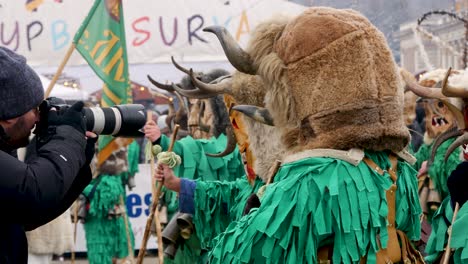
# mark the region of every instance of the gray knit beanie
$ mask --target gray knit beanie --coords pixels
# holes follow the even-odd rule
[[[4,47],[0,47],[0,120],[8,120],[22,115],[39,105],[44,98],[44,90],[40,78],[31,67],[26,64],[26,58]]]

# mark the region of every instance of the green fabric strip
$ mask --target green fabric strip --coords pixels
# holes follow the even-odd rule
[[[218,158],[206,156],[206,153],[219,153],[225,149],[227,142],[226,136],[222,134],[217,138],[213,137],[209,139],[194,139],[188,136],[174,143],[173,151],[182,158],[182,163],[174,168],[175,175],[182,178],[197,180],[197,188],[195,196],[196,212],[194,217],[195,233],[179,247],[174,260],[166,260],[170,263],[202,263],[205,256],[201,256],[201,248],[206,248],[211,246],[211,240],[219,234],[224,231],[229,223],[241,215],[241,212],[235,216],[231,212],[227,215],[221,213],[221,209],[226,208],[223,201],[228,201],[228,205],[229,211],[236,211],[244,205],[248,197],[243,194],[252,192],[252,187],[248,184],[243,165],[241,156],[237,147],[232,153],[222,158]],[[165,201],[167,205],[169,217],[170,219],[178,210],[178,200],[177,193],[165,189]],[[160,144],[163,150],[167,151],[170,143],[170,139],[163,135],[160,140]],[[218,184],[232,186],[224,188],[223,191],[218,192],[215,188]],[[199,208],[199,201],[209,200],[210,204],[204,204]],[[214,186],[205,191],[198,191],[207,185]],[[232,192],[228,191],[229,188],[233,188]],[[240,197],[236,197],[239,193]]]
[[[466,202],[458,212],[456,220],[452,227],[451,247],[456,249],[454,256],[454,262],[457,263],[464,263],[462,264],[468,263],[468,206]]]
[[[317,263],[317,249],[333,241],[334,247],[332,259],[333,263],[358,263],[361,257],[367,255],[369,260],[375,259],[375,254],[377,250],[376,235],[380,234],[382,245],[387,245],[387,205],[385,193],[392,183],[388,172],[382,176],[372,170],[363,162],[356,166],[341,160],[329,158],[309,158],[283,165],[275,177],[275,182],[267,187],[260,208],[253,210],[237,222],[230,224],[225,232],[217,238],[210,257],[212,263]],[[405,232],[411,240],[419,240],[420,230],[419,217],[421,213],[417,191],[416,172],[407,162],[399,161],[398,166],[396,222],[397,228]],[[366,156],[370,158],[385,170],[391,166],[386,152],[366,152]]]
[[[128,256],[127,240],[124,220],[123,217],[108,219],[108,211],[117,204],[120,204],[120,197],[122,196],[125,202],[126,196],[125,191],[121,176],[101,175],[102,178],[97,187],[93,198],[90,204],[90,208],[84,226],[87,244],[87,251],[88,259],[91,264],[104,264],[111,263],[112,257],[122,258]],[[89,194],[95,180],[85,188],[84,194]],[[129,227],[132,244],[134,246],[134,239],[130,223]]]

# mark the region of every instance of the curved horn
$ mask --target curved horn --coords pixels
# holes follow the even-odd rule
[[[462,145],[468,143],[468,132],[466,132],[461,136],[459,137],[450,145],[445,154],[444,160],[447,161],[452,152],[457,148]]]
[[[194,86],[207,93],[214,94],[222,94],[224,93],[231,94],[231,90],[232,82],[231,80],[227,81],[222,81],[228,77],[223,76],[217,79],[216,80],[220,83],[213,83],[207,84],[199,80],[194,76],[193,71],[194,70],[190,69],[189,75]]]
[[[433,164],[434,160],[437,150],[443,143],[449,139],[463,135],[463,131],[459,129],[457,128],[459,127],[453,127],[451,128],[440,135],[435,139],[431,150],[431,155],[428,161],[428,167],[429,167]]]
[[[179,70],[184,73],[188,75],[191,75],[192,69],[190,69],[190,70],[182,66],[176,62],[173,56],[171,56],[171,60],[174,66]],[[193,75],[197,78],[197,81],[200,77],[201,78],[202,73],[197,73]]]
[[[163,84],[158,82],[153,79],[152,79],[150,75],[147,75],[148,80],[154,85],[159,88],[170,92],[174,91],[174,90],[171,85]]]
[[[451,68],[449,68],[444,79],[442,83],[442,94],[448,97],[455,97],[468,98],[468,92],[466,89],[459,87],[453,87],[448,84],[448,79],[451,73]]]
[[[179,70],[185,73],[185,74],[189,74],[189,70],[183,67],[176,62],[173,56],[171,56],[171,60],[174,66]]]
[[[225,150],[221,152],[216,154],[206,153],[207,156],[214,157],[223,157],[228,155],[234,151],[237,145],[237,141],[233,131],[233,128],[230,126],[229,125],[226,129],[227,143]]]
[[[176,91],[174,91],[174,93],[178,99],[179,101],[179,108],[177,112],[180,114],[184,114],[183,113],[183,112],[188,113],[188,110],[184,100],[182,96]],[[179,112],[180,110],[180,113]]]
[[[203,31],[208,32],[215,34],[220,42],[225,53],[230,63],[239,71],[248,74],[255,75],[257,71],[257,67],[253,66],[253,61],[248,53],[243,50],[237,43],[230,33],[223,27],[219,26],[211,26],[203,29]]]
[[[233,107],[232,106],[232,110],[238,111],[251,118],[258,122],[271,126],[274,126],[274,122],[269,111],[265,108],[257,107],[258,106],[244,105],[237,105]]]
[[[436,88],[426,87],[419,84],[418,83],[412,74],[407,71],[406,70],[401,68],[400,73],[403,79],[407,85],[409,89],[417,95],[421,97],[428,98],[441,99],[445,97],[442,93],[442,89]]]
[[[172,88],[176,91],[182,95],[186,97],[198,99],[205,99],[210,98],[216,96],[216,94],[210,93],[205,92],[198,89],[186,90],[181,88],[177,85],[176,84],[172,84]]]

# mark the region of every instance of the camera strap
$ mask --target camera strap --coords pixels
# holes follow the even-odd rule
[[[87,195],[83,193],[83,194],[86,198],[88,202],[90,202],[94,196],[95,193],[98,185],[100,182],[102,178],[102,175],[99,175],[96,180],[93,184],[93,186],[91,190],[88,195]]]

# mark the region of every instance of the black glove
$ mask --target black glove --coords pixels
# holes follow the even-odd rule
[[[78,101],[69,108],[64,111],[64,112],[60,114],[56,111],[50,111],[48,117],[48,126],[54,126],[67,125],[71,126],[83,134],[85,134],[86,126],[84,119],[84,115],[82,111],[84,104],[82,101]]]
[[[468,193],[467,189],[468,185],[468,162],[461,162],[457,167],[451,174],[448,179],[447,184],[451,197],[452,206],[455,207],[455,203],[459,203],[460,209],[464,203],[468,200]]]
[[[85,151],[86,161],[86,165],[89,165],[91,162],[94,156],[95,152],[95,144],[98,138],[97,135],[95,138],[89,137],[88,137],[86,146]]]

